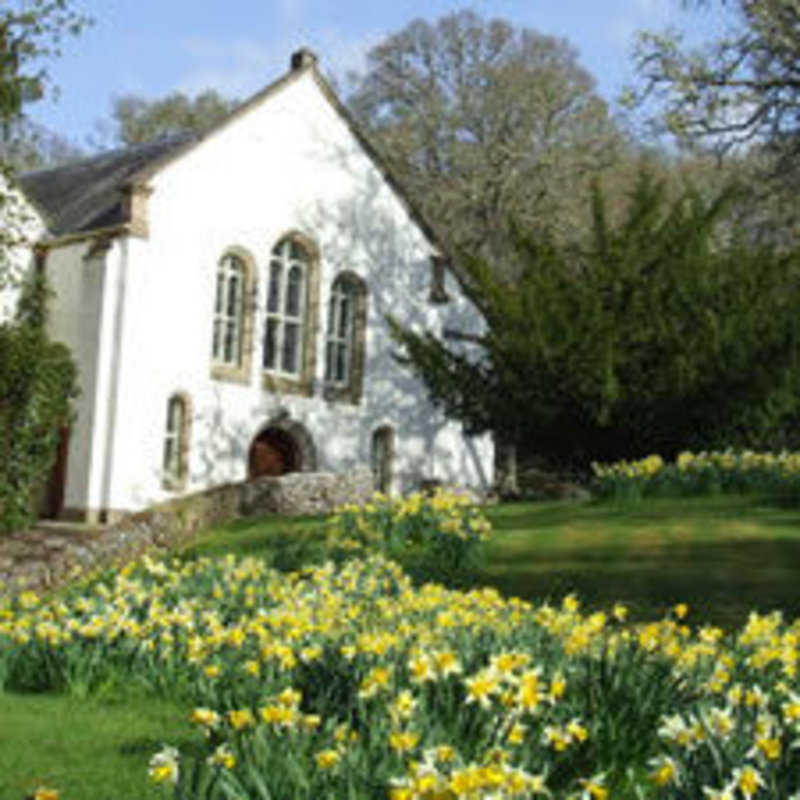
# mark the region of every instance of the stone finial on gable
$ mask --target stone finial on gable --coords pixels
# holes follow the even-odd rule
[[[318,65],[318,57],[311,49],[304,47],[292,53],[290,63],[291,70],[298,70]]]

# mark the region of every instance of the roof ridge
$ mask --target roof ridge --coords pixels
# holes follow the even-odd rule
[[[104,160],[116,160],[133,154],[139,151],[144,151],[160,146],[178,146],[198,137],[197,133],[189,131],[181,131],[161,136],[157,138],[104,150],[98,151],[82,157],[74,159],[59,165],[41,168],[18,173],[18,179],[30,178],[45,174],[91,164]]]

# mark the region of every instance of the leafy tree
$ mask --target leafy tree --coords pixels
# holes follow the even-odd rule
[[[50,77],[44,60],[60,53],[60,45],[64,36],[79,33],[89,21],[87,17],[75,11],[70,0],[9,0],[0,9],[0,124],[7,126],[18,118],[25,103],[40,99],[50,83]]]
[[[23,526],[35,516],[36,494],[54,460],[59,427],[69,419],[71,398],[75,395],[75,367],[65,347],[48,340],[45,330],[46,314],[46,288],[43,276],[34,270],[23,287],[15,320],[0,324],[0,512],[0,531]],[[25,104],[40,98],[51,82],[43,60],[57,53],[63,35],[78,33],[87,22],[86,18],[74,11],[69,0],[20,0],[4,4],[0,11],[0,134],[5,141],[20,122]],[[0,164],[0,297],[19,277],[14,272],[35,228],[25,203],[14,186],[12,170],[4,159]]]
[[[796,157],[800,149],[800,3],[794,0],[723,0],[719,4],[727,8],[731,22],[725,34],[702,47],[688,48],[677,33],[641,32],[637,46],[636,59],[640,80],[639,90],[628,97],[633,102],[655,97],[659,103],[658,114],[668,130],[685,142],[701,143],[723,153],[743,143],[758,150],[764,148],[777,159],[771,163],[773,176],[790,174],[797,178]],[[710,11],[717,4],[712,0],[683,0],[683,6]]]
[[[608,222],[603,191],[594,190],[590,245],[581,249],[559,245],[553,237],[517,232],[518,281],[503,281],[483,259],[463,255],[474,299],[486,316],[487,332],[471,347],[407,330],[392,322],[397,341],[404,347],[401,356],[426,384],[433,400],[473,432],[492,430],[502,440],[532,449],[555,465],[587,469],[592,460],[613,460],[656,452],[672,457],[682,448],[748,443],[780,432],[787,417],[796,412],[800,390],[798,371],[800,348],[800,258],[796,252],[780,254],[768,246],[757,246],[717,224],[736,195],[732,189],[708,202],[691,189],[675,201],[666,201],[664,184],[643,171],[636,182],[625,217],[616,225]]]
[[[16,172],[22,172],[58,166],[82,158],[84,154],[82,150],[60,135],[23,117],[10,124],[6,135],[0,143],[0,160]]]
[[[682,0],[682,5],[698,13],[725,14],[725,33],[701,47],[689,48],[676,33],[642,32],[635,52],[640,82],[627,96],[632,105],[648,103],[655,125],[674,134],[682,144],[734,157],[734,167],[749,186],[748,196],[740,205],[738,217],[754,236],[765,237],[790,247],[800,232],[800,220],[796,200],[800,146],[800,4],[795,0]]]
[[[188,132],[202,133],[227,116],[236,105],[237,101],[224,98],[214,90],[208,90],[192,98],[180,92],[175,92],[161,99],[150,100],[134,95],[121,96],[113,100],[112,117],[115,128],[114,136],[119,143],[126,146],[154,140],[176,134]]]
[[[530,29],[517,29],[501,19],[486,20],[470,10],[445,15],[434,23],[416,20],[372,49],[368,54],[366,72],[349,76],[348,106],[402,182],[445,239],[491,258],[495,264],[505,255],[510,216],[532,229],[545,225],[569,236],[588,185],[586,177],[611,162],[622,140],[588,72],[580,66],[575,50],[564,40],[546,36]]]
[[[12,169],[7,149],[21,126],[24,104],[40,99],[52,82],[46,66],[47,59],[58,54],[63,36],[78,34],[88,23],[88,19],[73,9],[70,0],[13,0],[0,7],[0,139],[4,144],[0,154],[0,228],[0,292],[9,282],[14,259],[9,257],[15,248],[26,242],[30,221],[18,193],[13,190]]]

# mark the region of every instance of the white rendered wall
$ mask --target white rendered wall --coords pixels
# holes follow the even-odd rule
[[[404,490],[425,477],[487,487],[493,479],[491,439],[465,440],[457,424],[445,422],[428,404],[424,388],[390,357],[392,348],[383,315],[390,311],[404,324],[439,332],[442,314],[470,314],[465,306],[429,304],[430,246],[355,141],[347,126],[322,96],[308,72],[279,93],[223,128],[190,152],[162,169],[152,180],[148,239],[126,238],[127,258],[119,263],[125,303],[116,318],[114,339],[120,349],[118,383],[111,388],[109,428],[115,432],[107,449],[111,477],[100,500],[102,508],[138,509],[175,495],[163,489],[161,471],[167,398],[178,390],[191,396],[193,417],[187,493],[246,477],[248,445],[280,408],[306,427],[316,444],[319,469],[339,471],[368,465],[373,430],[388,423],[396,432],[396,490]],[[324,329],[329,289],[337,273],[346,269],[358,273],[368,286],[368,326],[363,399],[358,406],[321,399],[325,335],[317,335],[316,389],[313,398],[270,394],[260,387],[266,275],[271,248],[289,231],[300,231],[315,242],[321,255],[320,330]],[[250,381],[246,386],[210,378],[211,327],[217,262],[227,248],[245,249],[256,263],[256,310]]]
[[[50,250],[46,262],[47,276],[55,295],[51,303],[49,335],[68,346],[77,364],[80,393],[76,403],[77,415],[72,427],[68,455],[64,506],[68,509],[98,509],[102,507],[102,487],[105,470],[109,417],[110,384],[113,372],[112,364],[116,302],[119,295],[119,280],[124,254],[121,241],[113,241],[108,251],[90,252],[91,243],[83,241]]]

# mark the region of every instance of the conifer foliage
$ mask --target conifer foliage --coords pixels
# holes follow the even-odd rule
[[[618,224],[609,221],[602,189],[593,190],[590,244],[582,247],[557,246],[550,238],[516,233],[518,269],[514,282],[501,280],[488,264],[465,255],[459,259],[462,281],[486,320],[485,333],[473,347],[404,329],[392,320],[394,336],[402,346],[399,356],[424,380],[434,401],[464,423],[470,433],[492,430],[500,438],[548,458],[552,464],[586,469],[592,460],[611,461],[656,451],[670,457],[680,449],[740,444],[792,444],[791,420],[797,416],[800,285],[799,256],[756,245],[725,223],[725,212],[737,193],[733,188],[709,201],[690,188],[676,201],[667,201],[663,184],[642,171],[631,193],[626,213]]]

